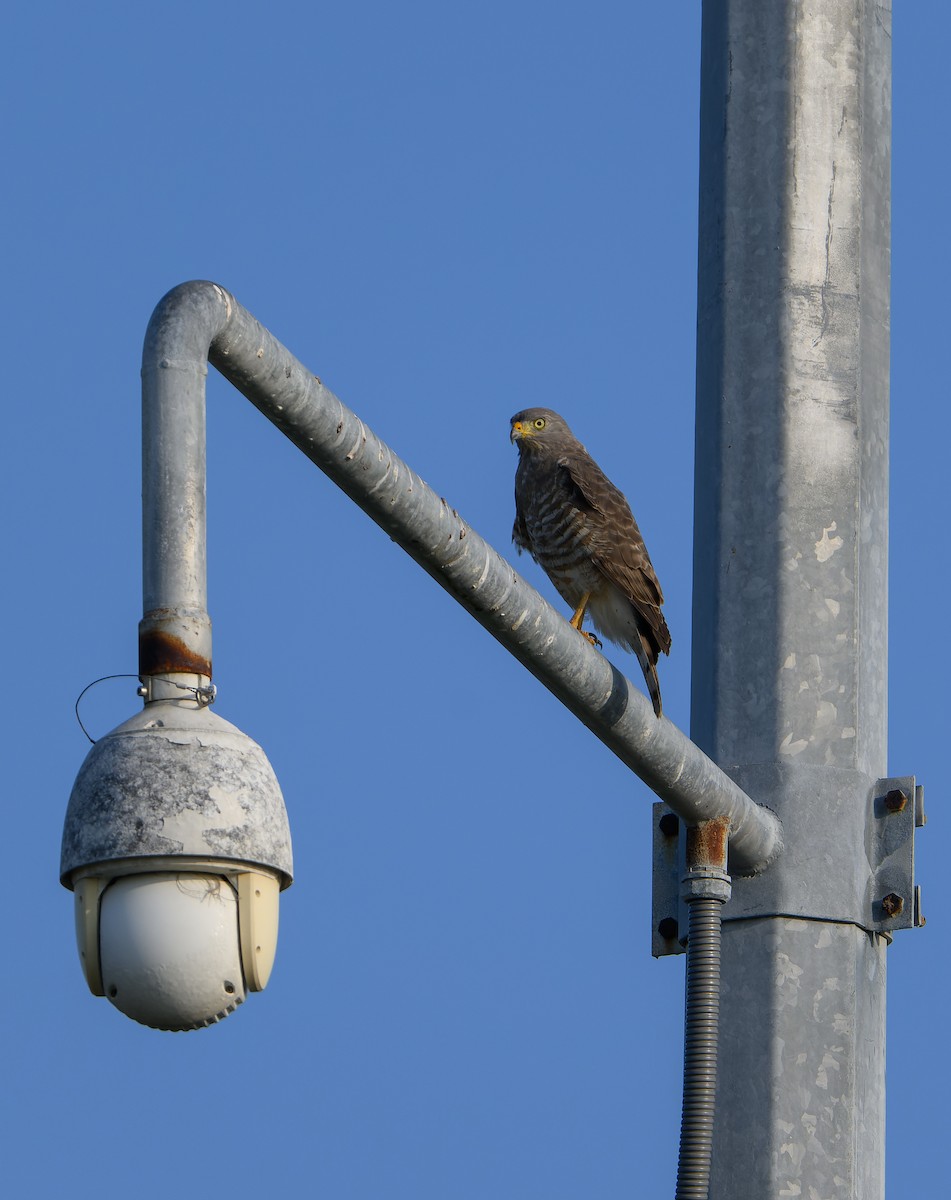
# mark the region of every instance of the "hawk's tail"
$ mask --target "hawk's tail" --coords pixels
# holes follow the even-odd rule
[[[662,703],[659,682],[655,664],[652,658],[648,644],[643,634],[639,633],[637,641],[632,647],[637,657],[643,672],[655,714],[659,718],[662,714]]]

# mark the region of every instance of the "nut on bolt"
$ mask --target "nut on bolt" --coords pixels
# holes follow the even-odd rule
[[[888,791],[884,798],[884,805],[887,811],[891,813],[898,813],[904,810],[908,802],[909,797],[903,790],[895,788]]]
[[[675,837],[679,832],[679,819],[675,813],[667,812],[662,815],[659,821],[659,827],[662,834],[666,837]]]
[[[904,898],[896,893],[890,893],[883,897],[881,904],[887,918],[894,918],[900,915],[903,911],[904,905]]]

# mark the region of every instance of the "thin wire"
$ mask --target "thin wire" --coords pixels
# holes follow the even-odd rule
[[[121,678],[138,678],[138,675],[128,674],[114,674],[98,678],[87,685],[80,693],[75,702],[74,709],[77,721],[83,732],[92,745],[96,744],[96,739],[92,738],[82,721],[79,711],[80,702],[88,691],[99,683],[110,680]]]
[[[158,676],[154,677],[179,689],[193,694],[198,704],[203,707],[212,704],[216,697],[217,689],[213,684],[206,687],[197,687],[180,683],[165,677]],[[96,741],[89,733],[82,721],[79,711],[79,706],[82,699],[91,688],[102,682],[122,678],[140,679],[138,674],[120,673],[101,677],[91,682],[81,691],[75,702],[74,709],[78,724],[91,744],[95,745]]]

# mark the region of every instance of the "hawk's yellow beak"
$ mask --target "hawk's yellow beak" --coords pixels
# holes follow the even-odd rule
[[[516,421],[512,423],[510,435],[510,442],[512,443],[524,436],[525,432],[523,425],[521,421]]]

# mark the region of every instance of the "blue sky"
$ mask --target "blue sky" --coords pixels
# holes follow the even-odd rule
[[[514,459],[507,418],[530,403],[560,409],[632,501],[665,590],[674,650],[661,675],[666,712],[686,729],[689,709],[699,38],[699,4],[400,4],[71,4],[38,2],[7,15],[4,72],[6,435],[2,440],[6,549],[7,883],[3,1171],[16,1193],[164,1197],[173,1189],[284,1189],[342,1200],[598,1200],[672,1192],[680,1106],[682,962],[649,957],[650,793],[234,391],[209,379],[209,580],[219,712],[263,744],[283,786],[294,834],[297,881],[284,898],[278,962],[269,988],[215,1029],[185,1036],[143,1030],[85,991],[74,948],[70,897],[57,883],[60,829],[69,789],[88,746],[72,715],[74,697],[97,676],[135,670],[140,591],[138,372],[142,338],[152,307],[176,282],[207,277],[227,287],[502,553],[510,553]],[[937,865],[947,787],[946,469],[949,422],[944,320],[949,262],[946,62],[951,10],[934,0],[895,5],[894,78],[890,770],[925,782],[930,820],[917,845],[928,928],[899,936],[890,950],[888,1164],[890,1196],[938,1194],[945,1175],[949,907]],[[134,680],[117,680],[88,694],[82,716],[96,737],[135,711]],[[554,596],[538,570],[523,561],[526,577]]]

